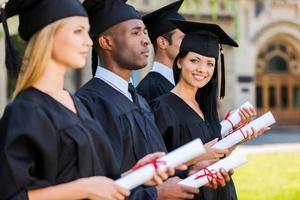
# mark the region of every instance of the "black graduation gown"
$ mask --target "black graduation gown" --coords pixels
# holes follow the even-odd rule
[[[77,111],[77,115],[50,96],[34,88],[29,88],[19,94],[15,100],[7,106],[0,122],[0,195],[1,199],[10,199],[19,200],[27,199],[27,190],[36,188],[40,188],[67,182],[83,177],[98,176],[104,175],[112,178],[117,178],[120,173],[117,164],[113,158],[113,151],[108,139],[101,126],[94,122],[85,108],[81,103],[78,98],[72,96]]]
[[[187,104],[179,97],[173,93],[170,92],[154,100],[151,104],[155,117],[158,126],[164,139],[168,151],[175,149],[190,141],[197,138],[201,139],[203,143],[207,143],[215,138],[221,139],[220,129],[221,129],[219,122],[211,124],[204,120]],[[232,181],[225,186],[226,187],[215,190],[204,187],[200,188],[201,192],[195,199],[214,200],[233,200],[237,199],[237,198],[233,182]]]
[[[140,95],[137,94],[140,108],[132,102],[124,95],[109,85],[105,82],[98,78],[93,78],[80,89],[76,94],[88,109],[95,120],[102,124],[110,139],[114,148],[116,157],[120,162],[121,172],[125,172],[134,166],[139,159],[150,153],[161,151],[167,151],[160,133],[154,121],[154,117],[148,104]],[[140,199],[156,199],[156,188],[151,187],[147,188],[147,192],[132,192],[131,198]],[[137,193],[139,197],[134,197]]]
[[[149,72],[141,81],[138,85],[137,88],[138,93],[144,97],[147,101],[148,103],[155,99],[156,98],[171,91],[174,87],[174,85],[167,79],[162,75],[160,73],[154,72]]]

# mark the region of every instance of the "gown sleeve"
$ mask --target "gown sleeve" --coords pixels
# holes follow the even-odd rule
[[[11,199],[15,200],[24,199],[28,199],[27,192],[30,189],[45,187],[54,184],[51,180],[55,180],[57,164],[57,139],[54,127],[52,127],[44,112],[38,108],[30,106],[30,103],[12,103],[6,107],[6,109],[0,121],[0,128],[1,132],[0,137],[0,188],[0,193],[1,199]]]
[[[121,162],[121,159],[123,155],[123,149],[121,148],[123,145],[122,135],[121,132],[121,127],[117,125],[120,120],[119,120],[110,104],[105,102],[94,93],[88,94],[90,93],[85,93],[85,91],[81,91],[81,93],[76,95],[77,96],[88,111],[91,116],[104,130],[107,134],[108,138],[109,139],[116,156],[116,160]]]

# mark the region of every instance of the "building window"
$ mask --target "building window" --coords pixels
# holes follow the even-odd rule
[[[275,87],[271,86],[269,88],[269,104],[270,108],[275,108],[276,106],[276,100]]]
[[[262,88],[261,86],[257,86],[256,89],[256,104],[257,108],[262,108],[263,106],[263,95]]]
[[[275,45],[273,44],[271,45],[269,45],[267,49],[267,53],[270,53],[275,50]]]
[[[293,90],[293,98],[294,96],[293,101],[293,106],[296,108],[300,108],[300,87],[294,87]]]
[[[268,63],[268,70],[271,72],[284,72],[288,70],[288,64],[284,58],[280,56],[275,56],[271,58]]]
[[[262,13],[264,9],[264,4],[263,0],[256,0],[255,5],[255,15],[256,17],[260,15],[260,13]]]
[[[287,108],[288,106],[288,87],[286,86],[281,86],[281,96],[280,94],[281,100],[281,107],[283,108]]]
[[[295,54],[296,50],[292,46],[285,44],[285,42],[278,41],[274,41],[267,45],[259,52],[256,65],[258,74],[273,73],[289,73],[289,72],[293,73],[293,72],[298,70],[298,59],[296,55]]]

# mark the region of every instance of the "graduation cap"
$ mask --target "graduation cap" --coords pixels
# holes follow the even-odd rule
[[[141,15],[140,14],[135,8],[130,5],[126,4],[126,0],[84,0],[83,5],[86,9],[87,10],[91,26],[90,33],[91,37],[96,37],[98,36],[112,26],[122,22],[125,21],[132,19],[141,19]]]
[[[84,0],[83,5],[86,9],[88,13],[89,18],[91,27],[90,30],[90,34],[92,38],[98,37],[102,33],[111,27],[122,22],[133,19],[142,19],[140,14],[135,8],[130,5],[126,4],[126,0]],[[98,57],[97,53],[93,47],[92,56],[92,72],[94,76],[97,68],[98,62]]]
[[[185,18],[178,13],[178,11],[183,2],[183,0],[179,0],[163,7],[157,10],[143,16],[143,21],[147,29],[149,37],[152,43],[154,43],[157,37],[161,36],[177,28],[168,20],[170,19],[185,20]]]
[[[238,47],[238,45],[221,27],[216,24],[203,23],[171,19],[170,21],[179,29],[186,34],[183,39],[180,47],[180,51],[190,51],[201,54],[201,55],[218,59],[219,55],[219,49],[221,52],[221,83],[220,98],[223,98],[225,95],[225,67],[224,56],[223,52],[222,45],[223,44],[229,45],[234,47]]]
[[[17,76],[19,66],[17,53],[13,46],[11,42],[6,19],[15,15],[19,15],[19,25],[18,29],[20,37],[26,41],[29,41],[32,36],[37,32],[49,24],[54,22],[63,18],[74,16],[83,16],[87,17],[87,13],[81,4],[79,0],[10,0],[6,3],[2,4],[0,9],[1,15],[1,21],[3,25],[5,35],[6,53],[6,62],[7,70]]]

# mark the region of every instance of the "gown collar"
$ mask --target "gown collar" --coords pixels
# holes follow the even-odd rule
[[[128,90],[128,84],[129,84],[126,80],[114,73],[109,70],[105,69],[104,67],[98,66],[96,71],[95,78],[98,78],[102,80],[115,89],[124,95],[131,101],[133,101],[132,98],[132,97]]]
[[[164,77],[170,82],[174,85],[175,85],[174,77],[173,72],[173,70],[165,65],[156,61],[154,61],[152,70],[150,71],[152,72],[156,72],[160,74]]]

